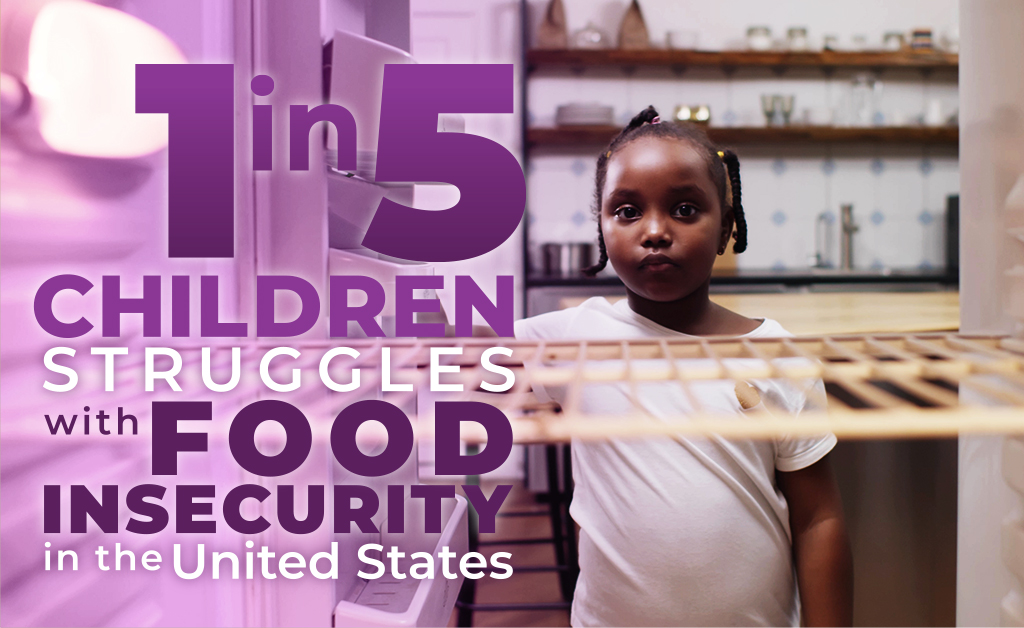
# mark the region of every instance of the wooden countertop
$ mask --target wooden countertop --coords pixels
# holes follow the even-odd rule
[[[957,291],[942,292],[844,292],[740,294],[715,294],[711,296],[712,301],[748,317],[757,318],[767,317],[777,320],[784,328],[797,335],[836,334],[852,334],[878,332],[903,333],[929,331],[956,331],[959,327],[959,296]],[[563,308],[579,305],[586,298],[565,298],[559,304]],[[613,302],[624,297],[608,297]]]

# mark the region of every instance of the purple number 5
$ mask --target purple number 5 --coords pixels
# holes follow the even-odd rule
[[[525,209],[525,178],[516,158],[498,143],[476,135],[436,132],[439,113],[511,113],[513,109],[513,65],[464,65],[385,65],[376,169],[377,182],[440,182],[454,185],[460,190],[460,200],[454,207],[441,211],[416,210],[386,199],[382,200],[361,244],[376,252],[404,259],[428,262],[458,261],[475,257],[495,249],[516,230]]]

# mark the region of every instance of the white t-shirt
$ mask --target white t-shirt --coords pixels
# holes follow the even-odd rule
[[[670,625],[799,625],[800,617],[793,564],[787,502],[775,485],[775,471],[796,471],[817,462],[834,447],[835,435],[810,438],[777,438],[773,440],[728,440],[724,438],[665,437],[572,442],[575,489],[570,512],[581,528],[579,543],[580,574],[572,609],[573,626]],[[574,308],[516,321],[515,336],[522,340],[627,339],[688,336],[667,328],[633,312],[625,299],[613,305],[597,296]],[[662,382],[639,383],[636,399],[652,420],[678,418],[693,410],[679,384]],[[794,413],[825,401],[822,380],[810,380],[803,386],[771,380],[750,381],[763,398]],[[625,383],[589,385],[579,401],[584,414],[627,414],[636,407]],[[747,421],[731,382],[713,380],[691,383],[691,390],[706,410]],[[792,336],[775,321],[766,318],[759,327],[744,338]],[[561,402],[561,389],[537,390],[539,396]]]

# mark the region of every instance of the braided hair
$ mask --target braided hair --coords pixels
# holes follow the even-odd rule
[[[711,142],[703,129],[692,123],[659,123],[659,115],[653,106],[649,106],[634,117],[611,142],[598,158],[595,182],[595,202],[594,211],[597,217],[598,229],[599,261],[582,272],[592,277],[606,267],[608,259],[601,223],[602,194],[606,179],[608,162],[615,153],[627,144],[642,137],[671,138],[688,142],[702,154],[707,162],[709,175],[718,192],[720,203],[723,209],[730,207],[734,213],[735,226],[733,251],[741,254],[747,247],[747,226],[741,202],[739,160],[736,154],[729,150],[720,150]]]

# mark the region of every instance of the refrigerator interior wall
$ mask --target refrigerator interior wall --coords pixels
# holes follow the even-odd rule
[[[1008,203],[1013,188],[1024,176],[1024,80],[1019,68],[1024,55],[1024,3],[1017,0],[960,0],[961,58],[961,252],[960,259],[961,329],[965,332],[1007,332],[1020,335],[1023,312],[1011,310],[1024,296],[1020,277],[1006,273],[1024,262],[1024,246],[1007,231],[1024,226],[1024,212]],[[962,625],[993,625],[1012,620],[1000,610],[1005,603],[1019,602],[1020,586],[1004,563],[1001,539],[1002,522],[1013,513],[1020,514],[1021,498],[1003,480],[1003,451],[1006,439],[995,437],[964,437],[960,443],[959,487],[957,624]]]

